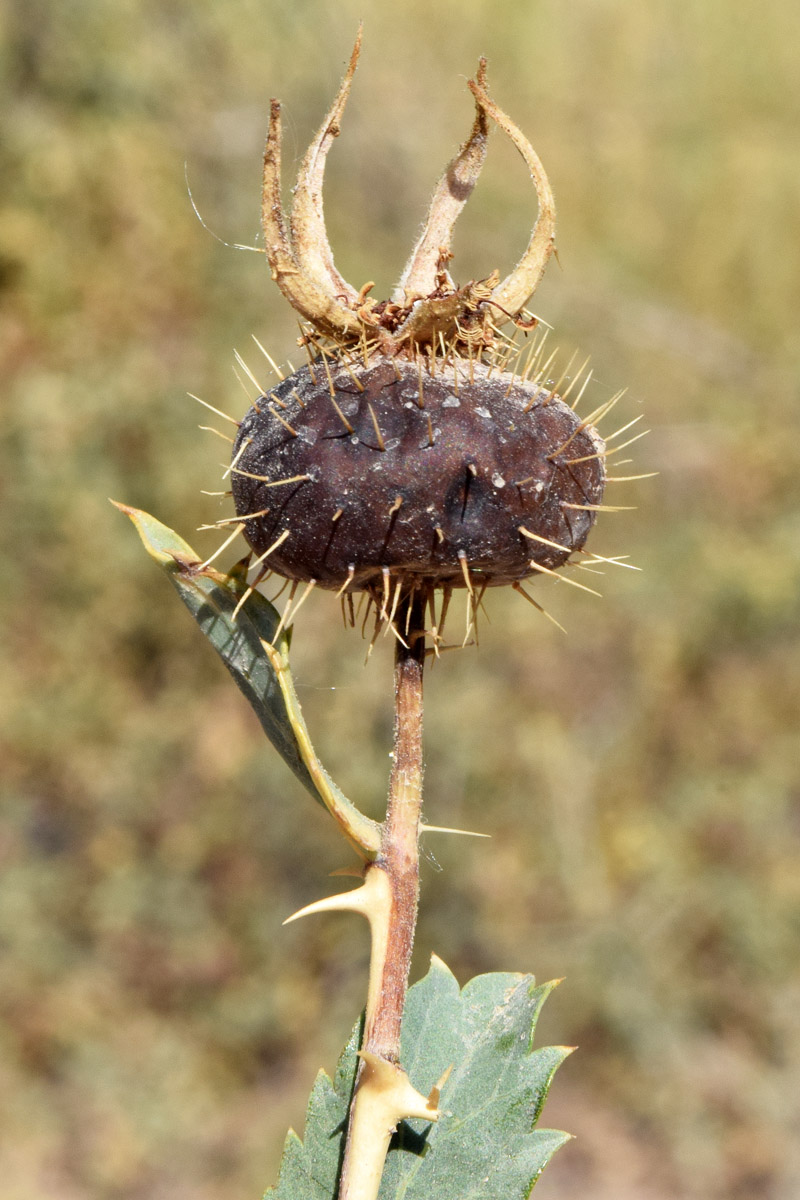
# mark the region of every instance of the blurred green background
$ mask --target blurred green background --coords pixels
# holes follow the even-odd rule
[[[581,1047],[558,1075],[544,1121],[578,1134],[541,1179],[540,1200],[736,1200],[800,1196],[800,869],[798,382],[800,375],[800,10],[792,0],[612,0],[329,2],[86,0],[64,5],[3,0],[0,63],[0,339],[3,526],[2,819],[0,834],[0,1173],[4,1200],[245,1200],[273,1181],[287,1124],[300,1126],[315,1069],[331,1066],[363,999],[367,932],[344,915],[281,928],[283,918],[330,887],[325,874],[347,860],[332,827],[270,750],[245,703],[107,496],[146,508],[210,553],[216,539],[193,530],[226,511],[199,491],[216,487],[225,450],[186,391],[240,416],[247,403],[231,371],[234,346],[255,364],[254,333],[280,361],[297,354],[296,329],[259,256],[223,246],[192,214],[186,179],[206,223],[224,242],[258,243],[260,162],[269,96],[285,100],[286,185],[339,80],[360,16],[366,16],[365,48],[342,135],[331,156],[325,201],[339,268],[356,284],[375,278],[382,295],[399,273],[439,171],[472,121],[464,80],[487,53],[495,95],[530,135],[548,169],[559,207],[560,266],[552,264],[535,302],[563,351],[592,353],[595,401],[626,384],[625,420],[644,410],[653,434],[636,446],[636,470],[661,472],[648,483],[613,486],[637,511],[603,518],[591,545],[600,553],[630,553],[644,573],[615,571],[601,579],[602,602],[554,584],[535,594],[570,630],[566,639],[513,594],[491,594],[479,649],[446,656],[428,678],[427,819],[490,832],[491,843],[441,838],[428,844],[415,974],[435,949],[462,978],[492,968],[568,977],[549,1004],[540,1036]],[[390,646],[384,640],[366,670],[358,634],[343,632],[337,603],[321,594],[304,606],[295,635],[296,680],[309,724],[332,774],[374,813],[380,812],[390,751]],[[484,176],[460,225],[453,271],[462,280],[509,268],[527,241],[533,199],[523,166],[495,134]]]

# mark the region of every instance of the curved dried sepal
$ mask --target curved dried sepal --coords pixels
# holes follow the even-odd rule
[[[273,278],[288,301],[301,315],[318,329],[334,337],[345,335],[358,336],[361,326],[356,315],[336,300],[333,290],[323,288],[300,270],[287,231],[282,207],[280,187],[281,161],[281,108],[279,100],[272,100],[268,133],[264,156],[262,200],[262,222],[265,240],[265,248]]]
[[[518,314],[538,285],[549,259],[555,248],[555,205],[553,195],[542,164],[529,142],[515,124],[491,99],[480,82],[469,81],[468,85],[477,102],[514,144],[530,170],[538,197],[539,211],[527,249],[514,269],[496,288],[492,297],[493,302],[514,318]]]
[[[337,272],[327,235],[323,209],[322,190],[327,154],[334,139],[340,133],[340,123],[359,58],[363,28],[362,24],[359,29],[349,64],[338,93],[304,158],[298,175],[290,217],[291,240],[297,265],[305,276],[324,290],[353,302],[359,300],[359,293]]]
[[[488,123],[486,111],[476,99],[476,116],[470,135],[446,168],[435,190],[424,229],[407,263],[394,294],[395,303],[406,304],[418,297],[429,295],[437,287],[437,275],[444,269],[440,265],[449,254],[454,226],[478,179],[486,156],[488,133]],[[482,89],[486,87],[486,58],[480,58],[477,79]]]

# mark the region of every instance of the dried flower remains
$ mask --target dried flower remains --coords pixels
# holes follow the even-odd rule
[[[555,205],[543,166],[522,132],[488,95],[485,59],[470,86],[476,108],[472,130],[438,182],[425,225],[390,300],[374,300],[370,282],[357,289],[338,274],[327,237],[321,196],[326,157],[338,130],[360,53],[360,32],[341,87],[301,165],[287,221],[280,195],[281,109],[273,100],[264,160],[262,211],[265,247],[273,278],[303,320],[300,339],[308,364],[260,395],[238,427],[229,471],[238,524],[254,554],[253,588],[270,572],[292,582],[287,624],[297,610],[296,587],[305,584],[300,600],[316,585],[340,593],[351,623],[356,624],[352,595],[366,592],[378,632],[386,622],[403,639],[394,619],[400,603],[419,590],[430,605],[434,649],[440,644],[444,614],[453,588],[466,588],[475,614],[484,589],[553,574],[579,556],[602,504],[610,450],[595,425],[614,406],[617,394],[583,418],[575,411],[591,375],[584,366],[555,380],[537,318],[524,308],[544,272],[555,245]],[[458,287],[449,273],[453,227],[481,172],[491,122],[510,138],[530,170],[538,201],[538,213],[527,248],[512,272],[501,280],[498,272]],[[439,589],[444,597],[438,618],[434,602]]]

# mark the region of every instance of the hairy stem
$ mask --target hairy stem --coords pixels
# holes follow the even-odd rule
[[[401,1117],[411,1114],[408,1108],[409,1083],[399,1065],[400,1033],[415,932],[419,891],[419,830],[422,800],[422,733],[425,600],[420,590],[400,602],[395,627],[404,633],[407,645],[397,642],[394,676],[395,706],[394,753],[386,818],[382,826],[381,849],[376,862],[367,868],[367,883],[375,872],[382,873],[377,890],[384,898],[371,917],[373,950],[370,967],[370,984],[360,1069],[353,1098],[338,1200],[375,1200],[392,1131]]]
[[[416,592],[405,602],[410,609],[408,648],[397,642],[394,676],[395,703],[394,755],[386,817],[382,831],[380,864],[390,880],[392,901],[389,917],[389,938],[376,1010],[367,1016],[363,1049],[395,1062],[399,1060],[400,1028],[408,981],[416,921],[419,890],[419,825],[421,812],[423,764],[422,749],[423,673],[425,651],[424,602],[420,593]],[[397,627],[403,631],[408,615],[401,605],[397,615]]]

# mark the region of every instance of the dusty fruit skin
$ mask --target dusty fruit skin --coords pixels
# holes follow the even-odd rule
[[[379,358],[365,368],[302,368],[257,402],[242,422],[234,449],[233,498],[251,548],[261,556],[284,534],[284,540],[269,556],[270,569],[293,580],[313,580],[325,588],[373,589],[385,574],[431,586],[467,586],[467,577],[490,586],[508,584],[538,573],[536,568],[557,569],[585,543],[604,490],[604,445],[598,434],[553,393],[477,362],[437,363],[432,371],[420,361]]]

